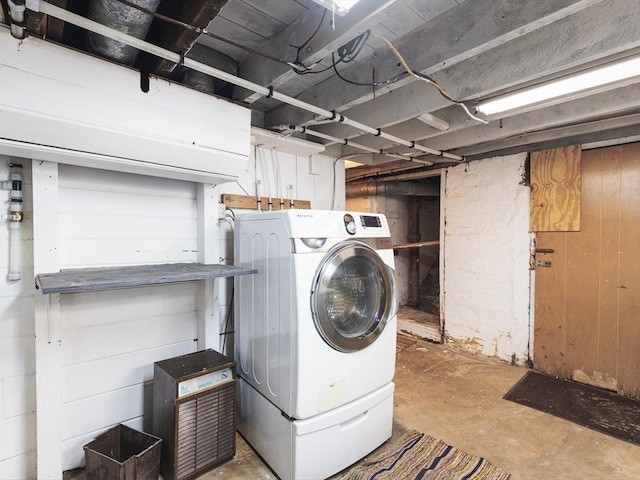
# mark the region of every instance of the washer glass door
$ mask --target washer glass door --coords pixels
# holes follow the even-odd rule
[[[368,244],[356,241],[346,241],[331,249],[317,271],[313,284],[311,299],[312,312],[316,327],[323,339],[334,349],[345,352],[354,352],[367,347],[382,333],[388,321],[395,313],[396,294],[394,272]]]

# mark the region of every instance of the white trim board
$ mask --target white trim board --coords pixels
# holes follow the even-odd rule
[[[245,169],[250,150],[250,110],[236,103],[157,78],[150,78],[149,92],[145,93],[140,90],[139,72],[32,37],[19,41],[12,37],[7,28],[0,28],[0,90],[11,93],[0,98],[0,153],[97,168],[211,183],[215,184],[235,180]]]

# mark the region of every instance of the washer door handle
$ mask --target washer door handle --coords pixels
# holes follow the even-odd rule
[[[389,319],[393,318],[397,313],[397,289],[395,275],[395,270],[388,265],[386,266],[390,281],[391,288],[390,297],[391,306],[389,312]]]

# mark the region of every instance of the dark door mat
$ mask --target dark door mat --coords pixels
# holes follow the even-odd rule
[[[640,401],[611,392],[572,381],[560,379],[551,376],[529,371],[503,398],[519,404],[539,410],[570,421],[580,425],[614,437],[640,446]]]

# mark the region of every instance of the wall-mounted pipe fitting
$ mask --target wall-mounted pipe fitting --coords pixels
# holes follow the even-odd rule
[[[8,4],[10,17],[10,30],[13,37],[20,39],[25,39],[26,23],[25,12],[26,8],[25,4],[25,0],[8,0]]]

